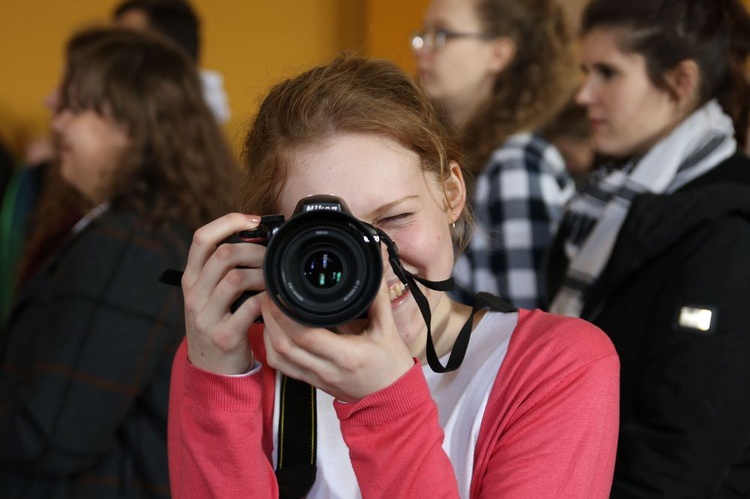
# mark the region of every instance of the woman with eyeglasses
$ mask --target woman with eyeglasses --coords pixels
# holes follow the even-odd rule
[[[424,16],[423,29],[412,37],[412,46],[417,63],[419,78],[429,97],[438,104],[461,133],[469,179],[471,199],[478,226],[469,247],[459,260],[454,275],[459,285],[473,292],[486,291],[502,296],[518,307],[534,308],[540,305],[541,273],[544,255],[555,231],[565,202],[574,193],[574,185],[560,153],[536,131],[549,122],[568,100],[574,85],[573,60],[569,46],[570,37],[560,7],[552,0],[433,0]]]

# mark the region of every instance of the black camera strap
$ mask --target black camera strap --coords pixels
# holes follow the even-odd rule
[[[415,293],[412,289],[416,301],[425,319],[427,327],[426,358],[431,369],[437,373],[445,373],[453,371],[459,368],[463,361],[469,344],[475,314],[481,310],[489,310],[503,312],[516,312],[516,308],[494,295],[484,292],[477,293],[474,297],[474,301],[471,313],[458,334],[451,350],[451,354],[444,367],[440,361],[435,348],[431,332],[431,315],[428,301],[422,292],[417,289]],[[415,276],[411,277],[429,288],[434,282],[425,280]],[[437,288],[431,289],[443,290]]]
[[[316,464],[317,433],[316,408],[316,389],[305,382],[282,375],[280,386],[280,403],[277,451],[277,467],[275,471],[278,483],[280,499],[296,499],[305,497],[315,481],[317,469]]]
[[[427,299],[416,284],[415,281],[431,289],[439,291],[450,291],[456,286],[452,277],[442,281],[431,281],[412,274],[404,268],[400,261],[396,244],[382,231],[378,229],[378,234],[388,249],[389,261],[394,272],[401,282],[408,285],[425,321],[427,329],[426,358],[431,369],[437,373],[444,373],[456,370],[462,364],[468,347],[475,315],[480,310],[490,310],[504,312],[513,312],[517,309],[493,294],[481,292],[475,295],[473,307],[470,315],[456,338],[449,359],[444,367],[440,361],[434,346],[431,330],[431,310]]]

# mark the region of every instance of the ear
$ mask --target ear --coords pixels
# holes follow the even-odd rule
[[[508,37],[503,36],[489,42],[491,45],[491,57],[489,66],[489,70],[495,75],[499,74],[507,68],[513,61],[516,54],[517,48],[514,40]]]
[[[451,222],[455,222],[459,217],[465,206],[466,202],[466,186],[460,166],[457,162],[451,161],[450,166],[450,170],[448,178],[443,184],[443,188],[447,205],[446,210]]]
[[[677,64],[675,67],[668,71],[665,77],[667,83],[674,92],[677,99],[677,105],[691,107],[698,98],[700,75],[696,62],[692,60],[686,59]]]

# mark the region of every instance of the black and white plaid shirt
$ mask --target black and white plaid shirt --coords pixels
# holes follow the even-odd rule
[[[564,205],[576,189],[558,150],[537,134],[523,133],[512,136],[501,146],[494,151],[484,169],[477,177],[473,206],[477,224],[469,246],[456,264],[454,276],[459,287],[474,292],[485,291],[501,296],[517,307],[533,309],[539,307],[543,285],[541,281],[544,256],[551,242],[563,212]],[[465,299],[459,290],[457,298]]]

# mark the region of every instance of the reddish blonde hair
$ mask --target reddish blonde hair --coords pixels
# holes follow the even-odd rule
[[[462,154],[455,130],[436,110],[418,85],[397,66],[389,62],[344,55],[328,64],[314,68],[273,87],[262,103],[249,131],[245,145],[245,163],[247,171],[247,186],[243,193],[246,213],[276,213],[279,195],[285,183],[295,154],[338,133],[367,133],[388,137],[418,154],[424,171],[434,174],[441,183],[449,178],[451,161],[461,164]],[[465,208],[454,230],[454,241],[458,248],[463,248],[471,228],[471,213]]]

